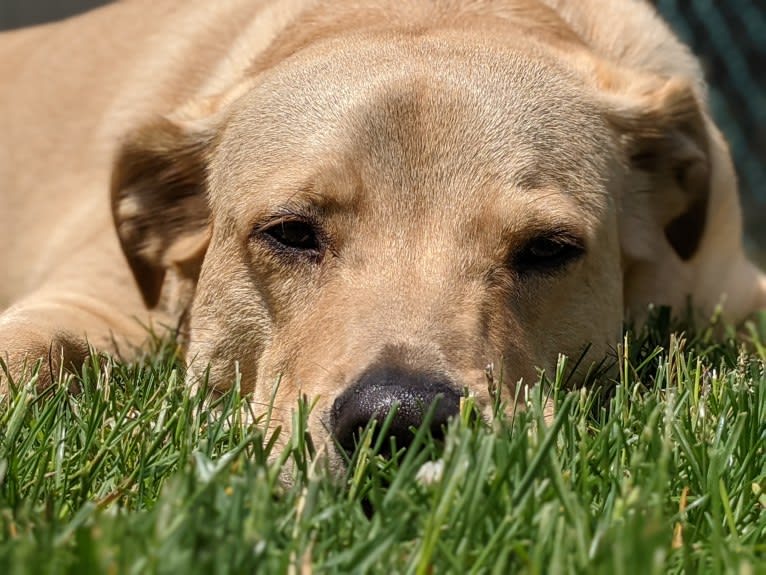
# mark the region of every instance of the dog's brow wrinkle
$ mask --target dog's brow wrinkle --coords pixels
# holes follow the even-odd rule
[[[289,197],[285,205],[288,206],[292,205],[301,206],[308,202],[313,202],[321,200],[322,196],[316,192],[312,184],[305,184],[297,188]],[[297,198],[301,198],[300,202]]]
[[[295,191],[283,201],[275,199],[276,205],[271,208],[265,208],[257,219],[260,220],[283,216],[305,217],[319,219],[328,214],[337,211],[342,211],[347,205],[332,194],[324,194],[311,187]]]

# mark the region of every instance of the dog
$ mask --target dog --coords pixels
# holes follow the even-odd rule
[[[649,303],[681,308],[690,300],[704,314],[719,308],[734,323],[766,304],[766,280],[744,255],[736,178],[726,143],[710,117],[700,65],[646,1],[632,0],[361,0],[135,0],[119,2],[64,22],[0,34],[0,189],[3,278],[0,287],[0,350],[12,379],[42,360],[37,382],[46,386],[58,370],[79,365],[92,348],[128,358],[147,338],[147,329],[177,331],[184,345],[190,383],[204,379],[217,391],[238,383],[259,409],[273,402],[273,419],[289,430],[291,409],[300,395],[316,401],[308,426],[315,440],[350,448],[358,428],[398,407],[390,432],[401,441],[435,401],[434,427],[454,416],[466,389],[485,410],[492,405],[486,370],[502,373],[501,397],[512,404],[517,386],[554,371],[559,353],[593,363],[615,349],[626,317],[640,322]]]

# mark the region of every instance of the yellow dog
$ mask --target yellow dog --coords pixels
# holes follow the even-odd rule
[[[723,301],[724,314],[735,322],[766,303],[766,281],[743,255],[736,179],[725,142],[710,119],[700,67],[647,3],[635,0],[435,0],[420,2],[327,0],[135,0],[118,3],[62,23],[0,35],[0,257],[4,273],[0,286],[0,352],[15,375],[35,360],[46,359],[40,376],[81,361],[89,345],[126,353],[146,338],[146,328],[181,328],[192,373],[222,390],[239,375],[258,406],[275,397],[277,419],[289,427],[289,411],[299,393],[319,398],[310,423],[317,441],[333,436],[348,446],[357,427],[399,405],[392,432],[402,436],[438,396],[437,425],[454,413],[465,388],[487,407],[486,365],[503,374],[507,398],[518,381],[534,382],[538,368],[552,370],[559,353],[600,358],[618,341],[626,312],[638,318],[649,302],[682,306],[688,297],[705,313]]]

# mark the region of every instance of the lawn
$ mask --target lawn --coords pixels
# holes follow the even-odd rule
[[[766,573],[766,315],[736,333],[717,324],[700,327],[671,324],[666,310],[658,310],[646,329],[626,332],[612,376],[601,376],[587,389],[567,391],[565,383],[572,364],[561,363],[554,381],[534,387],[521,397],[528,408],[488,423],[473,417],[471,399],[438,443],[421,430],[413,448],[389,460],[376,455],[376,436],[366,433],[345,477],[332,479],[311,456],[312,444],[302,431],[309,404],[297,402],[290,450],[280,458],[268,457],[274,440],[249,420],[247,402],[234,391],[212,404],[183,385],[183,374],[172,342],[160,342],[144,360],[129,365],[95,357],[77,377],[81,393],[69,394],[67,379],[44,395],[36,395],[32,381],[19,385],[0,406],[0,573],[391,573]],[[555,421],[545,424],[540,407],[550,393],[558,407]],[[284,474],[292,478],[291,486],[280,481]]]

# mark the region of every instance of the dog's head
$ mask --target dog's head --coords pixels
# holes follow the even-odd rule
[[[684,221],[690,211],[703,208],[707,190],[705,137],[693,91],[681,83],[623,73],[589,58],[583,47],[557,32],[550,41],[531,32],[518,33],[518,23],[493,20],[483,27],[471,20],[439,26],[328,34],[263,63],[261,69],[194,118],[158,120],[133,135],[124,146],[115,171],[114,201],[117,230],[148,305],[153,307],[171,286],[190,306],[188,361],[218,389],[231,385],[236,376],[264,409],[273,399],[275,418],[287,427],[298,395],[317,399],[310,430],[320,439],[331,433],[346,446],[359,426],[399,405],[394,434],[418,423],[426,407],[437,397],[436,423],[453,415],[465,390],[484,406],[491,405],[485,368],[492,364],[505,401],[512,399],[519,382],[534,383],[540,369],[552,371],[560,353],[577,358],[588,348],[584,366],[603,357],[619,339],[623,316],[623,273],[632,238],[664,230],[664,241],[683,258],[693,251],[701,230],[698,216]]]

